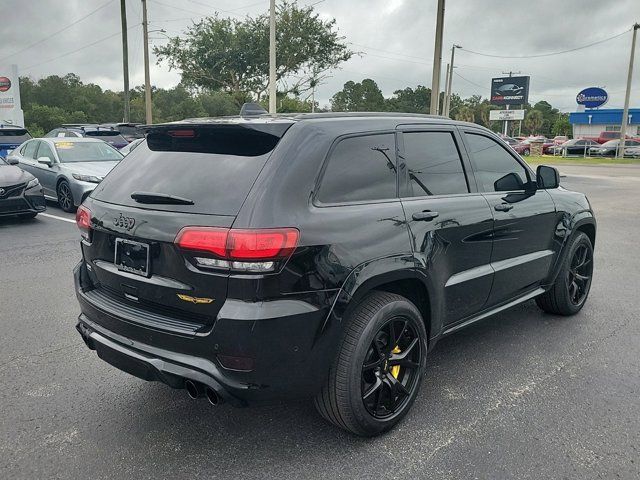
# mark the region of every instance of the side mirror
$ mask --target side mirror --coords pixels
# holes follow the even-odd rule
[[[15,158],[7,158],[6,161],[9,165],[18,165],[19,163],[19,161]]]
[[[538,188],[547,189],[554,189],[559,187],[560,183],[560,176],[559,172],[556,168],[549,166],[541,165],[537,167],[536,173],[536,177]]]
[[[52,167],[54,163],[49,157],[39,157],[37,160],[38,163],[46,165],[49,167]]]

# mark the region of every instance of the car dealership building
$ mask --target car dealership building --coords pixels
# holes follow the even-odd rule
[[[586,110],[570,113],[569,120],[573,128],[573,138],[588,137],[597,137],[602,131],[620,131],[621,127],[623,111],[622,109],[584,109]],[[640,108],[629,109],[628,120],[627,135],[632,136],[640,136]]]

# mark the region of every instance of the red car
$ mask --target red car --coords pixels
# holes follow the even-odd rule
[[[519,154],[523,156],[529,156],[531,152],[531,142],[536,141],[542,140],[543,143],[542,148],[542,154],[552,154],[552,149],[554,145],[553,141],[543,137],[536,137],[534,138],[529,138],[515,145],[512,145],[512,148]]]

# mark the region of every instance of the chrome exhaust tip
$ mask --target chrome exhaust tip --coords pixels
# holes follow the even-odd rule
[[[211,405],[216,406],[220,403],[221,400],[217,392],[211,388],[207,387],[205,393],[207,399]]]
[[[203,389],[202,385],[198,383],[191,380],[185,380],[185,388],[188,394],[191,399],[196,399],[203,396]]]

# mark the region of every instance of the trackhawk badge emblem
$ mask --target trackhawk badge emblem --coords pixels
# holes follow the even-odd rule
[[[178,298],[184,301],[190,302],[196,304],[209,304],[211,303],[215,300],[211,298],[199,297],[194,297],[187,295],[181,294],[177,294]]]
[[[120,217],[114,217],[113,222],[116,227],[125,228],[126,230],[130,230],[134,227],[135,223],[135,219],[131,217],[125,217],[121,212],[119,216]]]

